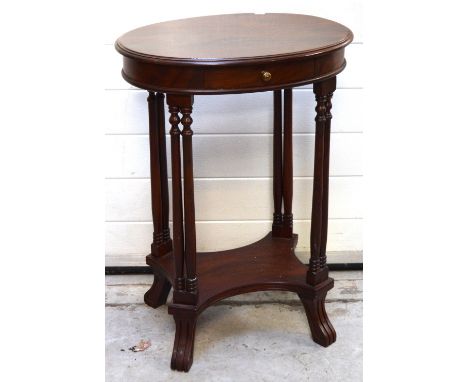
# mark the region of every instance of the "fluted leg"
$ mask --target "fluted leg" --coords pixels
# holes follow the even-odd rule
[[[331,116],[331,100],[333,93],[336,88],[336,77],[335,77],[313,84],[317,102],[316,111],[315,155],[314,162],[314,176],[313,189],[312,212],[312,223],[310,240],[311,254],[307,276],[308,283],[315,285],[325,281],[328,277],[328,269],[326,261],[326,249],[328,218],[328,189],[329,167],[330,130]]]

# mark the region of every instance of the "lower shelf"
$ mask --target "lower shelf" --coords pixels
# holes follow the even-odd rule
[[[321,284],[314,286],[307,284],[306,275],[308,267],[300,262],[294,254],[294,249],[297,243],[297,234],[290,238],[274,238],[270,232],[266,237],[252,244],[239,248],[225,251],[204,253],[197,253],[197,272],[199,293],[198,302],[195,309],[198,313],[215,302],[225,298],[244,293],[266,290],[281,290],[295,292],[301,295],[307,295],[312,298],[316,291],[324,291],[333,288],[333,280],[329,278]],[[175,274],[173,255],[171,251],[164,256],[158,257],[147,255],[147,264],[153,267],[157,273],[161,273],[174,285]]]

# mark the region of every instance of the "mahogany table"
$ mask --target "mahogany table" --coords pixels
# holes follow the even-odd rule
[[[196,320],[203,310],[222,299],[244,293],[266,290],[283,290],[297,293],[305,309],[313,340],[326,348],[336,340],[336,333],[327,316],[324,303],[327,292],[333,287],[333,279],[329,278],[326,258],[329,160],[331,109],[331,99],[336,86],[336,75],[345,68],[344,50],[353,38],[352,32],[341,24],[317,17],[294,14],[233,14],[202,17],[153,24],[126,33],[116,41],[115,48],[124,56],[122,75],[132,85],[148,90],[149,129],[152,211],[154,231],[151,252],[145,259],[154,271],[154,283],[144,296],[145,303],[155,308],[165,304],[170,288],[174,287],[173,300],[168,309],[175,319],[176,329],[171,364],[173,370],[188,371],[192,365]],[[273,91],[273,189],[274,211],[271,231],[263,239],[244,247],[220,252],[196,253],[196,244],[193,161],[192,156],[192,110],[194,95],[256,92]],[[292,197],[293,193],[292,88],[312,83],[316,99],[315,151],[310,242],[311,251],[309,264],[305,265],[296,258],[294,251],[298,237],[293,231]],[[164,94],[168,105],[171,143],[173,232],[171,237],[169,224],[168,180],[165,139]]]

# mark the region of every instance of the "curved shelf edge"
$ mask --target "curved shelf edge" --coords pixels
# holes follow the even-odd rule
[[[286,282],[254,283],[256,284],[247,285],[229,290],[225,290],[213,296],[208,300],[204,301],[196,307],[197,314],[201,314],[206,309],[220,301],[224,300],[224,299],[244,294],[265,291],[282,291],[296,293],[298,296],[307,295],[313,298],[320,293],[332,289],[335,281],[330,277],[326,281],[316,286],[305,284],[293,284]],[[174,304],[179,306],[178,304]]]
[[[251,244],[239,248],[215,252],[197,253],[198,301],[196,305],[187,305],[171,302],[170,307],[192,310],[199,314],[211,305],[226,298],[242,294],[261,291],[287,291],[312,297],[333,287],[333,279],[329,278],[318,285],[307,284],[306,277],[308,266],[299,261],[293,252],[297,242],[297,235],[294,234],[292,238],[275,238],[270,232],[263,238]],[[174,261],[172,252],[160,257],[147,256],[147,264],[152,266],[155,272],[163,275],[174,284]]]

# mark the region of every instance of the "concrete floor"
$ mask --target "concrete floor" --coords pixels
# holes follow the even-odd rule
[[[198,321],[193,365],[189,373],[173,372],[170,367],[175,326],[172,316],[167,314],[167,306],[153,309],[143,304],[143,295],[152,282],[152,275],[106,276],[106,382],[203,381],[341,381],[362,381],[362,272],[354,271],[332,272],[331,277],[335,278],[335,288],[329,292],[326,308],[337,333],[337,342],[326,349],[312,342],[306,317],[299,300],[295,294],[287,292],[257,292],[234,297],[223,301],[203,312]],[[144,352],[133,352],[127,349],[142,339],[150,339],[153,345]]]

